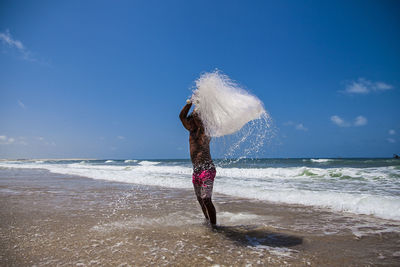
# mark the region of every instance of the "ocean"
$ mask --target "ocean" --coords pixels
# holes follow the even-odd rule
[[[319,159],[300,159],[235,159],[215,160],[217,167],[217,174],[214,186],[214,192],[235,197],[279,203],[300,205],[326,209],[337,212],[371,215],[378,218],[400,221],[400,160],[384,158]],[[0,168],[45,169],[52,173],[72,175],[115,182],[171,188],[192,189],[191,177],[192,167],[190,160],[137,160],[133,159],[119,160],[104,160],[5,160],[0,162]]]

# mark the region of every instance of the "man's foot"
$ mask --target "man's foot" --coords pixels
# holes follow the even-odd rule
[[[219,226],[216,224],[212,224],[209,220],[205,219],[204,219],[202,224],[205,226],[209,227],[213,230],[218,230]]]

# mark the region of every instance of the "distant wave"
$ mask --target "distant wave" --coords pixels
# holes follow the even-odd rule
[[[151,166],[156,165],[162,162],[150,161],[142,161],[138,163],[140,164],[138,165],[145,166]]]
[[[112,160],[106,160],[105,163],[114,163],[114,161]]]
[[[134,163],[138,161],[139,160],[125,160],[124,163]]]
[[[311,162],[319,163],[323,163],[333,161],[333,159],[310,159]]]

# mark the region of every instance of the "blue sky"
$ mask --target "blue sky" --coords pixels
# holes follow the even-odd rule
[[[277,133],[259,157],[391,157],[393,153],[400,153],[400,3],[396,1],[151,1],[0,1],[0,158],[86,157],[93,158],[188,158],[188,134],[180,124],[178,115],[195,81],[202,72],[219,69],[258,96],[272,116]]]

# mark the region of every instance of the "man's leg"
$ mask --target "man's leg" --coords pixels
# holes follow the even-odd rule
[[[210,222],[212,226],[215,226],[216,224],[216,211],[211,199],[212,195],[213,185],[214,182],[213,179],[207,179],[204,183],[202,188],[202,192],[201,197],[205,206],[208,216]]]
[[[202,193],[203,187],[194,184],[194,188],[195,194],[200,205],[204,215],[207,220],[209,221],[209,218],[207,212],[206,207],[202,199]]]
[[[197,197],[197,199],[200,205],[202,210],[205,217],[209,222],[210,219],[209,218],[205,204],[202,198],[201,197]]]
[[[208,216],[210,221],[212,225],[216,225],[216,211],[211,199],[212,198],[204,198],[203,201],[204,205],[205,205]]]

